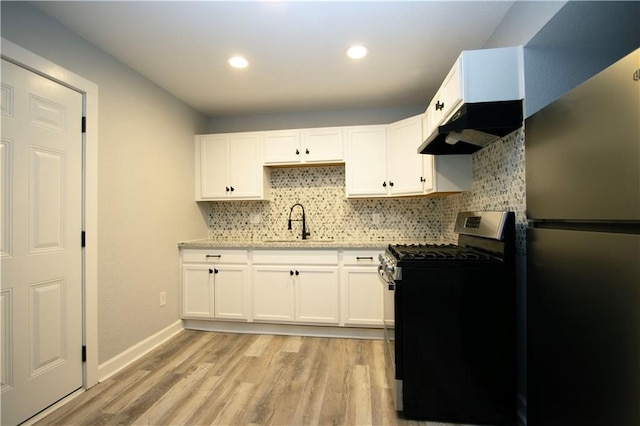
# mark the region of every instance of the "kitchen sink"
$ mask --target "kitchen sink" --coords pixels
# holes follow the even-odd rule
[[[326,239],[322,240],[304,239],[306,240],[300,239],[266,239],[262,242],[269,243],[307,243],[305,242],[314,243],[332,243],[335,241],[333,240],[328,240]]]

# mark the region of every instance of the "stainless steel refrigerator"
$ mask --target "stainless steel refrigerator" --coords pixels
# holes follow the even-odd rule
[[[528,228],[527,237],[527,426],[586,426],[593,425],[640,426],[640,48],[527,119],[525,123],[525,144]]]

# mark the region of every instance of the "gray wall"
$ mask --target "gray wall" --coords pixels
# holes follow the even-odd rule
[[[525,46],[524,52],[525,66],[525,116],[530,116],[568,91],[604,69],[640,46],[640,1],[569,1]]]
[[[1,36],[99,85],[98,234],[98,314],[99,364],[104,362],[166,327],[179,319],[179,264],[177,241],[189,238],[201,238],[207,234],[207,226],[193,198],[194,179],[193,174],[194,134],[207,131],[207,120],[174,97],[46,16],[26,2],[2,2]],[[167,306],[159,308],[159,294],[162,290],[167,292]]]
[[[426,105],[386,108],[349,110],[295,112],[272,114],[226,117],[214,117],[209,120],[209,133],[217,133],[251,131],[292,129],[322,127],[357,125],[386,124],[422,113],[426,109]]]

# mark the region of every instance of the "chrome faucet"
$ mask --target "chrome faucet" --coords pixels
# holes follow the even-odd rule
[[[311,233],[307,231],[306,222],[306,218],[304,208],[300,203],[296,203],[291,207],[288,222],[288,229],[291,230],[292,228],[292,221],[301,221],[302,223],[302,233],[301,235],[303,240],[306,240],[307,238],[310,234]],[[291,218],[292,214],[293,211],[296,206],[299,206],[302,210],[302,219],[293,219]]]

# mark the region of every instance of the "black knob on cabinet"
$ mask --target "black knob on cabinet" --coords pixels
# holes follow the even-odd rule
[[[231,193],[232,192],[235,190],[234,187],[231,186],[230,189]]]
[[[300,153],[298,149],[296,149],[296,155],[299,155]]]
[[[307,148],[305,151],[306,154],[309,154],[310,152]]]
[[[296,270],[295,273],[296,277],[297,276],[299,275],[299,271]]]
[[[214,274],[216,274],[220,272],[216,269],[214,269]]]
[[[290,270],[290,275],[293,276],[294,274],[293,270]]]
[[[387,185],[386,182],[383,182],[382,186],[386,188]]]
[[[424,177],[421,176],[420,178],[420,182],[426,182],[426,178],[425,180]]]
[[[228,192],[230,191],[229,187],[225,187],[227,193]]]
[[[389,184],[392,188],[394,185],[395,184],[391,181],[390,180]]]
[[[209,269],[209,274],[213,273],[213,270],[211,269]]]
[[[435,105],[435,107],[436,111],[443,110],[444,107],[444,103],[443,103],[439,101],[437,101]]]

